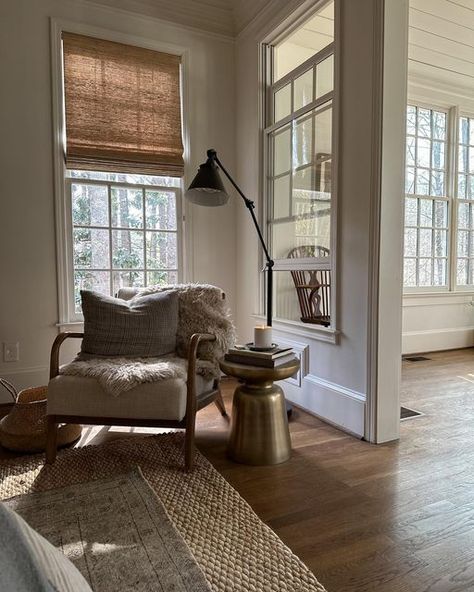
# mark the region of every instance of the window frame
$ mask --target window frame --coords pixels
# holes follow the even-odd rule
[[[459,137],[459,122],[462,117],[471,119],[474,125],[474,112],[470,112],[459,107],[454,108],[456,112],[455,125],[455,133],[454,154],[456,165],[453,175],[454,202],[456,203],[456,230],[455,247],[456,251],[453,260],[453,284],[456,292],[465,293],[474,293],[474,270],[472,276],[473,283],[465,285],[457,284],[457,269],[458,255],[457,251],[458,221],[458,203],[465,203],[470,204],[470,209],[473,213],[471,215],[471,224],[470,231],[474,236],[474,194],[471,199],[458,197],[459,167],[459,148],[460,144]],[[468,260],[474,260],[474,250],[472,255],[468,256]],[[470,176],[474,178],[474,170],[472,173],[468,172],[466,176]]]
[[[118,230],[137,230],[144,233],[144,249],[143,268],[137,269],[120,269],[112,267],[105,269],[91,269],[91,271],[106,271],[110,273],[110,287],[113,296],[113,274],[118,271],[126,273],[132,271],[139,271],[144,273],[148,272],[145,248],[146,234],[150,229],[146,228],[145,199],[145,190],[161,191],[174,194],[176,202],[176,230],[161,230],[151,229],[153,232],[164,232],[176,234],[177,238],[177,269],[162,270],[154,268],[148,271],[169,271],[176,272],[178,281],[182,282],[183,254],[183,219],[182,208],[183,182],[181,178],[179,186],[170,186],[146,184],[135,184],[118,181],[91,179],[70,176],[66,174],[65,182],[66,208],[69,229],[67,233],[71,244],[70,252],[71,259],[68,263],[67,270],[68,276],[67,281],[71,287],[73,300],[70,304],[70,317],[74,322],[83,320],[83,315],[75,311],[74,275],[76,268],[74,264],[74,254],[73,233],[75,228],[94,228],[107,231],[109,235],[109,258],[111,262],[113,256],[112,245],[112,232],[118,229],[112,226],[111,213],[111,196],[112,188],[123,188],[142,191],[143,200],[144,226],[140,229],[119,227]],[[82,185],[103,186],[107,188],[107,195],[109,214],[109,222],[108,226],[83,225],[74,225],[72,211],[72,185]]]
[[[446,261],[447,268],[446,275],[446,286],[415,286],[403,287],[403,294],[426,292],[437,293],[449,293],[451,284],[451,262],[453,244],[452,241],[452,219],[454,190],[451,183],[452,179],[453,158],[452,149],[453,144],[452,140],[451,109],[431,103],[409,99],[406,106],[416,106],[414,107],[445,113],[446,117],[445,162],[445,196],[420,195],[415,192],[411,194],[404,193],[404,214],[406,208],[406,199],[410,198],[418,200],[422,199],[434,201],[445,201],[447,204],[447,242],[446,246],[447,250]],[[404,246],[403,244],[403,261],[405,261]],[[405,129],[405,148],[406,144],[407,133]],[[405,179],[406,175],[407,166],[405,161]],[[418,223],[417,227],[417,233],[421,227]],[[404,215],[404,234],[406,228]],[[415,190],[416,188],[416,176],[415,178]],[[416,259],[420,258],[417,253]],[[432,168],[430,165],[429,172]],[[430,162],[432,157],[430,154]],[[416,170],[416,162],[414,168]]]
[[[106,40],[181,56],[180,74],[182,129],[184,151],[185,173],[182,178],[180,194],[177,199],[177,211],[182,212],[176,223],[181,235],[178,245],[181,268],[178,272],[178,281],[183,282],[191,275],[190,262],[186,254],[190,249],[192,238],[192,224],[186,222],[183,186],[186,176],[186,166],[189,161],[190,145],[188,118],[189,108],[188,79],[189,49],[168,42],[158,42],[150,38],[133,35],[60,18],[51,17],[50,22],[52,91],[52,119],[54,166],[54,187],[58,308],[58,319],[57,326],[63,328],[72,327],[83,324],[83,315],[75,312],[74,295],[74,279],[71,205],[67,188],[67,179],[65,159],[66,141],[65,124],[64,80],[62,49],[62,32],[67,32],[96,37]],[[132,170],[123,172],[133,174]]]
[[[418,199],[429,199],[433,201],[446,201],[448,205],[447,219],[447,255],[446,259],[447,269],[445,286],[403,286],[403,297],[430,295],[442,295],[474,293],[474,285],[457,285],[457,247],[458,225],[458,199],[457,194],[458,172],[459,122],[460,117],[474,117],[457,105],[442,104],[424,98],[419,100],[414,96],[408,96],[407,107],[410,105],[420,108],[446,113],[445,170],[445,196],[438,196],[411,194],[403,193],[405,211],[407,198]],[[403,245],[403,261],[405,261],[405,253]],[[407,167],[405,162],[405,179]],[[474,207],[474,199],[470,200]],[[404,215],[404,230],[406,229]],[[408,136],[405,130],[405,138]]]
[[[312,101],[306,105],[273,123],[274,111],[274,97],[277,92],[288,84],[292,84],[297,78],[329,57],[333,54],[335,63],[335,43],[333,42],[309,58],[293,70],[274,83],[268,85],[266,91],[267,98],[266,121],[266,126],[263,131],[264,139],[264,206],[266,234],[268,242],[272,250],[271,230],[272,222],[270,218],[270,205],[272,198],[272,189],[269,177],[273,178],[273,164],[271,142],[271,134],[287,126],[291,127],[292,123],[318,109],[324,110],[326,103],[332,110],[332,132],[331,145],[332,151],[331,178],[334,179],[334,124],[335,112],[334,108],[335,90],[335,74],[333,90]],[[275,263],[274,271],[290,271],[296,269],[328,269],[328,262],[332,273],[332,252],[334,247],[332,237],[334,230],[332,206],[334,192],[331,190],[331,219],[330,223],[331,233],[330,241],[331,243],[330,256],[325,258],[274,259]],[[272,65],[274,47],[270,46],[270,60]],[[274,67],[270,66],[269,77],[271,81]],[[293,91],[291,97],[291,110],[293,107]],[[290,193],[291,191],[291,178],[290,174]]]
[[[334,16],[334,38],[332,42],[274,83],[273,78],[273,50],[275,45],[283,41],[307,20],[328,4],[330,0],[320,0],[314,2],[310,10],[301,15],[275,34],[270,36],[261,45],[262,64],[261,69],[262,92],[261,113],[261,166],[262,174],[261,183],[262,193],[261,208],[262,214],[261,219],[267,243],[271,244],[269,217],[270,194],[268,173],[270,164],[269,136],[271,131],[285,124],[285,119],[291,121],[314,109],[316,104],[321,105],[328,101],[329,94],[332,101],[332,142],[331,186],[330,256],[326,258],[298,259],[298,269],[312,269],[331,268],[331,325],[327,327],[274,317],[276,327],[281,326],[282,330],[290,327],[293,334],[311,335],[311,338],[335,344],[338,344],[337,285],[337,262],[338,196],[339,114],[340,64],[339,3],[335,1]],[[333,69],[333,90],[273,125],[274,93],[293,79],[330,55],[334,56]],[[296,262],[289,259],[275,260],[275,272],[295,270]],[[260,279],[260,307],[264,310],[264,289],[262,273]],[[293,93],[291,99],[293,106]]]

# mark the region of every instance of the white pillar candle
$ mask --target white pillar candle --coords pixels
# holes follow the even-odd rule
[[[254,346],[260,348],[272,348],[272,327],[268,326],[257,326],[254,330]]]

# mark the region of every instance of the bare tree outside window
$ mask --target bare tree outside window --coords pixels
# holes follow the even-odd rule
[[[404,281],[405,287],[446,286],[448,281],[448,213],[449,203],[446,190],[446,174],[447,114],[441,111],[409,105],[407,109],[406,164],[405,238]]]
[[[405,206],[404,285],[406,289],[434,289],[456,290],[471,289],[474,284],[474,118],[460,114],[456,106],[448,111],[409,104],[407,110]],[[451,160],[448,164],[448,156],[451,152]]]
[[[178,199],[180,188],[180,178],[81,171],[68,171],[71,200],[73,235],[74,293],[76,312],[80,313],[80,289],[92,289],[112,296],[122,287],[140,287],[148,285],[174,283],[178,281],[179,262],[178,245]]]

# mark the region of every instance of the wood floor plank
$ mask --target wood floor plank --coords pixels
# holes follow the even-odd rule
[[[424,413],[421,417],[401,422],[401,442],[375,446],[348,435],[295,407],[290,425],[293,448],[291,461],[274,467],[250,467],[234,463],[225,456],[230,420],[222,417],[212,404],[198,414],[196,438],[199,449],[252,506],[257,513],[313,571],[330,592],[474,592],[474,421],[474,348],[462,350],[428,354],[429,360],[421,362],[404,361],[401,404]],[[96,444],[127,434],[131,437],[160,430],[98,427],[85,427],[79,445]],[[235,382],[226,379],[223,383],[225,403],[230,413]],[[13,455],[0,450],[0,458]]]

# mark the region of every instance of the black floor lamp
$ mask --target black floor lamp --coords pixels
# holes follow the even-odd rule
[[[266,281],[267,299],[267,326],[272,327],[273,270],[274,262],[270,255],[261,230],[254,212],[255,207],[254,202],[246,197],[219,160],[216,151],[210,148],[207,152],[207,161],[200,166],[198,172],[189,187],[186,193],[186,197],[189,201],[198,205],[209,206],[220,206],[226,204],[229,198],[221,179],[219,172],[219,166],[242,198],[250,213],[266,258],[267,282]]]

